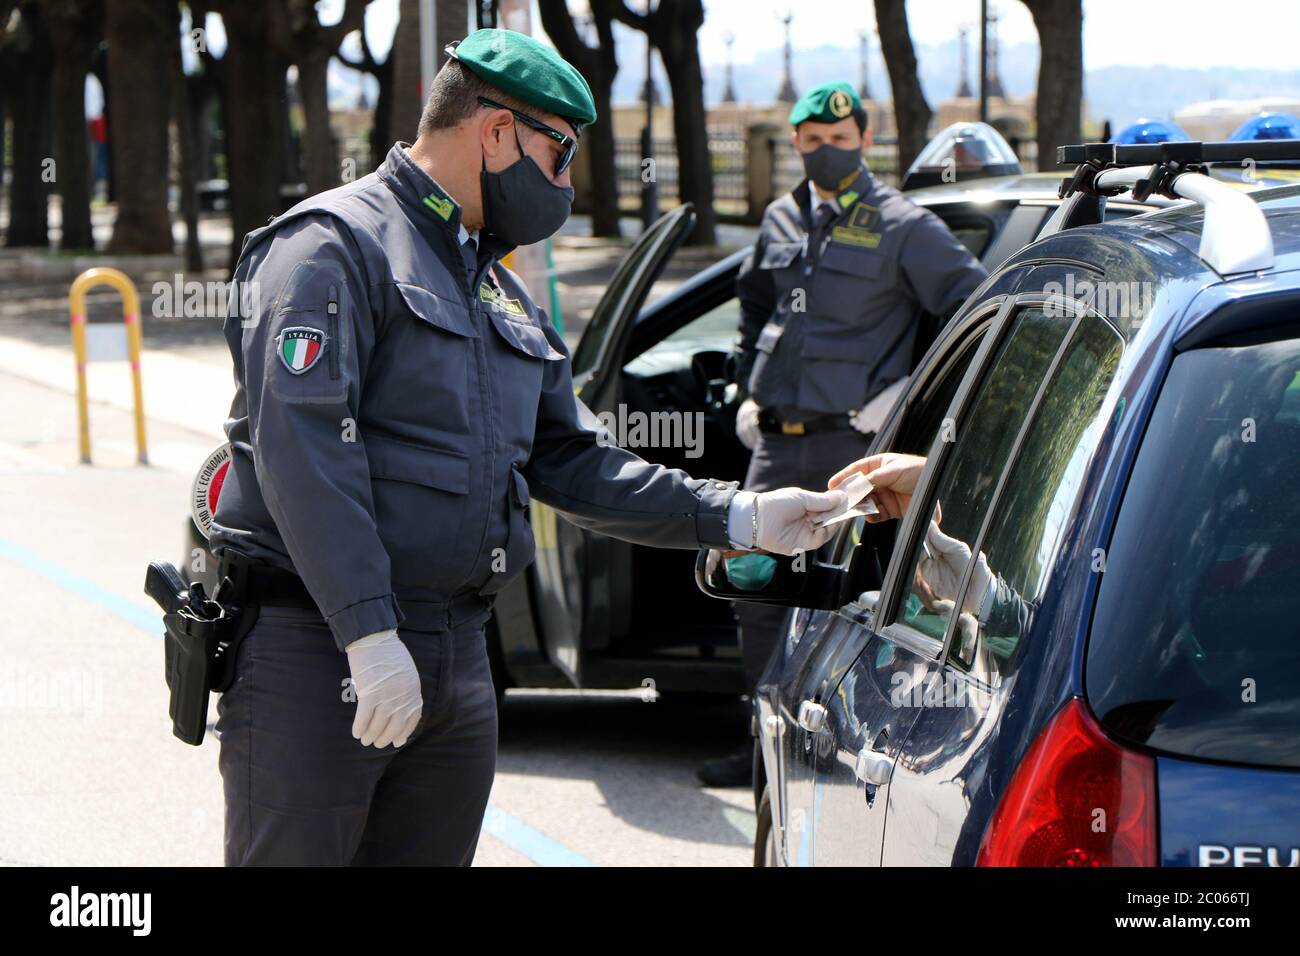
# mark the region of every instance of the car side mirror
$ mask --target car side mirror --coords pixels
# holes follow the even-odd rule
[[[843,565],[828,564],[807,553],[799,558],[775,555],[777,566],[772,578],[763,588],[756,590],[743,590],[735,586],[727,577],[723,561],[719,561],[710,576],[708,569],[708,550],[701,550],[697,557],[695,572],[696,583],[706,595],[722,600],[790,607],[831,610],[840,608],[862,590],[862,586],[851,587],[860,560],[868,556],[875,570],[875,582],[868,581],[865,586],[879,587],[878,563],[875,559],[874,549],[855,548],[851,559]],[[873,550],[870,556],[863,554],[868,550]]]

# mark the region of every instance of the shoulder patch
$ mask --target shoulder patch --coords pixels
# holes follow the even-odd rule
[[[205,539],[210,537],[211,527],[223,485],[230,468],[232,455],[232,447],[230,443],[225,443],[213,451],[205,460],[196,474],[191,491],[191,513],[195,526]]]
[[[286,328],[276,337],[277,353],[281,361],[290,372],[296,375],[302,375],[316,365],[323,353],[327,337],[322,330],[303,326]]]

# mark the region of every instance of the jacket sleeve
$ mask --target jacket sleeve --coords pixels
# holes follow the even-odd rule
[[[987,276],[987,272],[979,262],[952,233],[944,222],[928,210],[921,210],[921,216],[909,231],[903,243],[900,265],[905,280],[924,310],[947,321]]]
[[[776,307],[776,290],[771,271],[759,268],[767,244],[761,231],[759,237],[738,271],[736,283],[736,293],[740,303],[741,319],[738,338],[732,355],[735,381],[746,394],[755,359],[755,344],[764,325],[771,319]]]
[[[402,617],[391,587],[389,557],[377,532],[366,449],[357,423],[366,365],[375,337],[360,253],[345,227],[324,215],[292,221],[262,242],[246,279],[259,294],[255,315],[243,320],[241,347],[250,434],[257,479],[263,498],[294,566],[327,621],[340,649],[368,634],[396,627]],[[312,351],[316,334],[324,344]]]
[[[663,548],[731,548],[728,532],[729,508],[737,483],[692,478],[683,471],[649,463],[615,444],[610,433],[574,393],[568,348],[543,313],[541,323],[550,342],[564,357],[547,363],[536,423],[532,453],[524,471],[532,496],[559,511],[579,527],[635,543]]]

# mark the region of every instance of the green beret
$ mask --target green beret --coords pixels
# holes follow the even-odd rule
[[[795,127],[806,121],[825,123],[835,123],[849,116],[862,113],[863,108],[859,97],[850,83],[843,81],[835,81],[822,84],[809,90],[795,104],[790,115],[790,124]]]
[[[506,29],[479,29],[446,51],[486,82],[523,102],[571,121],[579,128],[595,122],[596,112],[590,87],[580,72],[550,47],[530,36]]]

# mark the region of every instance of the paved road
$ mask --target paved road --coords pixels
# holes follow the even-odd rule
[[[202,427],[163,407],[149,422],[153,467],[134,466],[123,377],[114,382],[107,366],[91,366],[91,378],[103,384],[92,407],[95,466],[76,465],[75,410],[64,369],[72,360],[53,345],[22,351],[13,338],[0,354],[0,499],[0,706],[0,864],[217,864],[221,858],[222,809],[214,738],[193,749],[169,736],[158,618],[140,589],[147,560],[179,557],[191,465],[215,442],[218,422],[205,415]],[[734,704],[644,703],[635,693],[510,692],[504,705],[499,769],[477,865],[748,865],[753,826],[752,800],[747,790],[701,790],[692,777],[697,760],[727,750],[746,732],[743,712]],[[204,362],[153,354],[158,388],[196,373]]]

